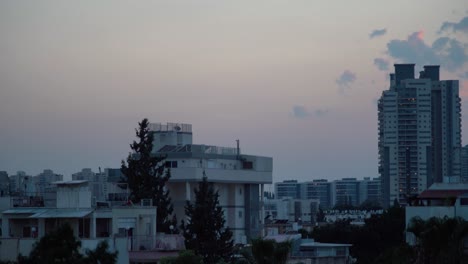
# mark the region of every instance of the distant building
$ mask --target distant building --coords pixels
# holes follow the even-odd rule
[[[35,195],[36,193],[36,186],[32,176],[28,175],[23,171],[18,171],[15,175],[11,175],[9,178],[10,184],[10,191],[11,195]]]
[[[274,184],[275,188],[275,195],[277,199],[285,198],[290,197],[288,198],[299,199],[302,197],[301,193],[301,189],[300,184],[296,181],[298,180],[286,180],[282,182],[278,182]]]
[[[355,178],[343,178],[342,180],[338,180],[334,181],[335,194],[336,200],[335,206],[359,206],[360,199],[359,194],[360,194],[359,189],[359,185],[360,181]]]
[[[288,180],[281,182],[275,184],[275,196],[277,199],[286,198],[309,200],[309,199],[318,200],[321,208],[325,210],[330,209],[338,205],[343,206],[359,206],[365,202],[369,202],[370,204],[379,205],[381,200],[381,182],[379,178],[374,178],[366,177],[362,180],[358,180],[355,178],[344,178],[339,180],[329,181],[325,179],[318,179],[301,183],[295,180]]]
[[[302,199],[315,199],[319,200],[321,209],[328,209],[333,207],[335,203],[333,194],[333,184],[324,179],[318,179],[311,182],[307,182],[301,183],[301,189]]]
[[[468,145],[465,145],[461,150],[461,181],[464,183],[468,183]]]
[[[0,197],[6,196],[9,195],[10,191],[10,181],[8,175],[9,174],[5,171],[0,171]]]
[[[378,104],[379,150],[379,171],[381,178],[383,206],[389,206],[396,198],[400,204],[405,205],[410,197],[417,195],[426,189],[434,182],[443,182],[445,177],[456,179],[460,177],[461,119],[461,109],[458,80],[452,80],[440,81],[439,76],[439,66],[424,66],[424,70],[420,74],[420,78],[416,79],[414,73],[414,64],[395,64],[395,73],[390,75],[390,89],[383,92]]]
[[[121,172],[120,168],[105,168],[104,171],[96,173],[89,168],[84,168],[79,172],[72,174],[72,180],[85,180],[89,181],[89,186],[91,190],[92,200],[93,204],[96,204],[98,202],[109,202],[114,205],[121,204],[127,202],[129,195],[129,191],[126,184],[119,183],[123,180],[123,175]]]
[[[264,201],[265,207],[265,217],[270,220],[286,220],[290,222],[310,223],[312,224],[316,223],[316,216],[319,210],[319,206],[320,202],[316,199],[300,199],[284,198],[282,199],[268,199]]]
[[[35,189],[39,196],[44,196],[47,190],[51,187],[53,182],[62,181],[63,179],[63,175],[57,174],[53,172],[53,171],[49,169],[45,169],[43,172],[33,178],[34,183],[36,187]]]
[[[271,239],[278,243],[289,241],[292,245],[289,259],[287,263],[294,264],[306,263],[323,264],[335,263],[338,264],[346,264],[353,263],[352,258],[349,252],[349,248],[353,245],[349,244],[327,243],[322,243],[314,241],[314,239],[301,239],[301,234],[282,234],[278,235],[269,235],[264,238],[267,239]]]
[[[362,203],[366,202],[374,204],[380,204],[381,202],[381,182],[380,178],[376,178],[364,177],[363,181],[360,181],[359,186],[359,204],[364,204]]]
[[[80,180],[93,181],[95,180],[95,176],[96,174],[89,168],[83,168],[81,171],[76,173],[72,174],[72,180]]]
[[[242,154],[239,147],[235,148],[196,144],[192,144],[192,125],[186,124],[166,123],[168,124],[151,124],[150,128],[154,136],[153,154],[166,156],[166,167],[171,169],[171,177],[167,185],[174,205],[174,212],[178,219],[184,219],[185,215],[184,207],[187,201],[194,201],[194,190],[205,175],[218,191],[220,204],[223,208],[227,226],[232,230],[235,243],[247,243],[249,238],[262,236],[264,220],[262,199],[263,201],[264,184],[272,184],[272,175],[273,161],[271,157],[266,157]]]

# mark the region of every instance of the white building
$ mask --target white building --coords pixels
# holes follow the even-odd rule
[[[468,184],[454,183],[435,183],[426,190],[424,191],[405,208],[406,229],[410,225],[411,219],[415,217],[419,217],[423,220],[427,220],[432,217],[436,217],[440,218],[449,217],[449,218],[460,217],[467,221],[468,221]],[[406,240],[409,244],[415,245],[415,238],[413,234],[407,231]]]
[[[87,180],[58,182],[54,183],[57,187],[56,207],[46,207],[42,206],[30,207],[21,206],[8,208],[2,212],[2,233],[0,241],[0,261],[16,260],[18,254],[28,255],[36,242],[43,236],[67,222],[72,227],[75,236],[81,240],[83,253],[86,249],[94,249],[100,241],[107,240],[111,251],[119,250],[117,263],[124,264],[132,261],[130,254],[137,254],[142,250],[157,250],[161,244],[157,243],[156,230],[156,208],[151,206],[115,206],[93,207],[91,203],[91,192]]]
[[[379,136],[379,170],[382,182],[382,188],[383,206],[389,206],[396,198],[400,204],[405,205],[409,197],[419,194],[434,182],[442,182],[444,177],[460,177],[460,153],[461,143],[460,128],[461,124],[460,111],[460,99],[458,95],[458,81],[439,81],[439,66],[425,66],[418,80],[414,76],[414,64],[395,64],[395,73],[390,75],[390,89],[383,92],[378,104]]]
[[[241,154],[239,147],[234,148],[192,144],[192,127],[188,124],[181,124],[169,123],[167,124],[151,124],[150,128],[154,136],[154,155],[166,155],[166,166],[171,169],[171,177],[167,185],[174,205],[174,212],[179,220],[184,219],[185,215],[184,207],[187,201],[194,201],[194,190],[205,174],[209,182],[213,182],[215,187],[218,191],[220,204],[223,208],[227,225],[232,229],[235,243],[247,243],[249,238],[260,236],[262,232],[264,220],[262,206],[264,184],[272,184],[272,158]]]

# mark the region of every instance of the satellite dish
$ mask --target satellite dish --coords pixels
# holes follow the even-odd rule
[[[175,126],[174,127],[175,132],[176,131],[180,131],[181,129],[181,127],[177,125]]]

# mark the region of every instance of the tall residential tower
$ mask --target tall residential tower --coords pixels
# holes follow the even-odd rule
[[[420,193],[434,182],[453,181],[458,181],[460,177],[461,120],[460,111],[461,107],[458,92],[458,80],[439,81],[439,66],[425,66],[418,80],[414,76],[414,64],[395,64],[395,73],[390,74],[390,89],[383,92],[378,104],[379,148],[379,172],[381,176],[383,205],[390,206],[396,198],[400,204],[406,204],[409,197]]]

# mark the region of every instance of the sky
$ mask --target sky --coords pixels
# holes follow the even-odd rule
[[[129,145],[135,138],[134,130],[144,117],[154,122],[189,123],[193,125],[194,143],[234,147],[239,138],[242,153],[273,157],[273,181],[326,179],[378,177],[377,132],[377,101],[383,90],[388,89],[388,74],[393,71],[393,63],[416,63],[416,73],[426,64],[441,64],[441,79],[459,79],[462,102],[462,128],[468,127],[468,6],[465,0],[442,1],[436,0],[402,1],[338,1],[168,1],[11,1],[0,1],[0,168],[11,175],[21,170],[33,176],[48,168],[67,177],[83,168],[117,168],[130,151]],[[462,143],[468,143],[468,129],[462,129]]]

